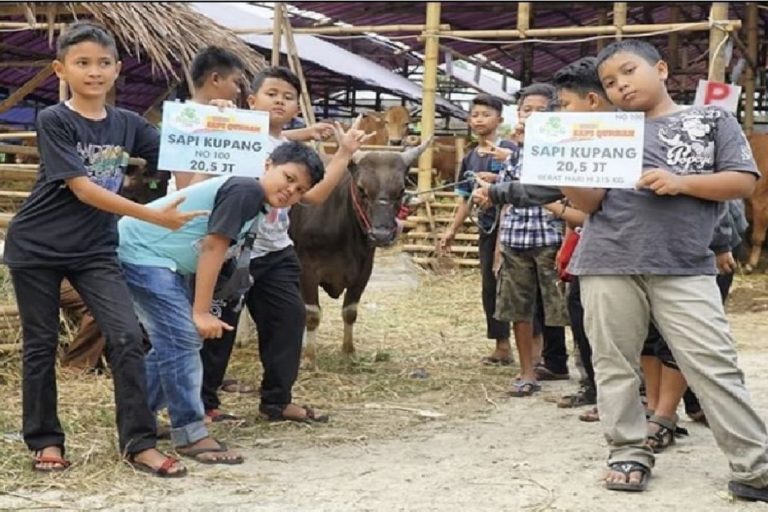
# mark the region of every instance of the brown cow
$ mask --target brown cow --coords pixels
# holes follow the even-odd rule
[[[449,183],[458,180],[458,175],[463,155],[457,153],[457,142],[462,145],[466,145],[466,137],[449,135],[451,136],[438,136],[434,137],[433,151],[433,161],[432,166],[435,171],[435,176],[437,183]],[[406,139],[405,144],[407,147],[416,146],[420,143],[420,137],[417,135],[409,135]]]
[[[753,152],[754,158],[762,175],[758,181],[753,195],[746,200],[747,215],[751,222],[751,251],[745,269],[749,273],[757,267],[768,228],[768,134],[752,134],[748,139]]]
[[[410,113],[405,107],[399,106],[389,107],[384,113],[371,111],[364,114],[361,122],[360,129],[370,133],[375,133],[375,136],[370,139],[369,144],[374,145],[386,145],[397,146],[401,145],[406,137],[410,120]]]
[[[290,215],[290,234],[301,262],[301,288],[307,311],[306,325],[307,331],[305,354],[311,366],[315,367],[316,349],[316,331],[321,320],[318,293],[318,287],[322,287],[331,297],[337,298],[344,292],[342,315],[344,323],[343,352],[350,355],[354,352],[353,325],[357,317],[357,306],[371,274],[376,247],[393,244],[397,235],[396,217],[405,191],[405,174],[424,149],[424,145],[401,152],[381,151],[357,152],[348,173],[325,202],[319,205],[303,205],[292,208]]]

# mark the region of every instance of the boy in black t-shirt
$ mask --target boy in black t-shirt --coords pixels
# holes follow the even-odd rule
[[[136,468],[161,476],[184,476],[186,468],[156,450],[156,423],[147,403],[141,332],[116,255],[117,237],[117,214],[134,217],[175,230],[204,212],[180,212],[177,208],[182,198],[157,210],[140,205],[117,195],[130,154],[145,158],[150,166],[156,165],[160,141],[158,131],[137,114],[106,105],[106,97],[120,70],[115,40],[103,27],[90,23],[76,23],[60,36],[53,70],[71,87],[72,99],[42,110],[36,122],[41,163],[39,175],[31,193],[9,226],[4,256],[11,273],[23,330],[23,431],[26,444],[35,453],[34,470],[46,472],[65,470],[70,463],[64,459],[64,434],[57,415],[55,367],[59,320],[59,289],[63,278],[67,278],[82,296],[106,338],[109,362],[113,371],[120,450]]]
[[[516,149],[516,145],[510,141],[497,141],[497,129],[503,121],[502,115],[503,103],[497,98],[482,93],[473,99],[470,113],[469,126],[478,139],[478,144],[463,158],[459,178],[460,183],[454,188],[460,200],[453,222],[440,241],[441,250],[450,250],[450,245],[469,214],[470,203],[469,199],[472,192],[471,182],[461,183],[468,178],[468,171],[476,173],[487,181],[495,182],[499,172],[504,169],[503,163],[495,160],[490,149],[497,146],[510,153]],[[493,316],[496,308],[496,279],[493,269],[494,253],[498,231],[496,227],[497,209],[492,207],[487,209],[478,220],[481,229],[479,241],[479,254],[482,277],[482,300],[487,323],[487,338],[496,340],[496,346],[492,355],[482,359],[484,363],[511,364],[510,324],[496,320]]]

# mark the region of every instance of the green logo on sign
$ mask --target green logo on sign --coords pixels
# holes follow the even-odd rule
[[[175,120],[178,125],[188,128],[197,126],[201,123],[197,113],[194,108],[188,107],[181,110]]]
[[[566,135],[566,130],[562,123],[561,118],[557,117],[550,117],[547,122],[540,128],[540,132],[544,135],[551,137],[561,137]]]

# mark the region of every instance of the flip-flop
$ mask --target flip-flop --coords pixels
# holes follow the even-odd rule
[[[488,366],[493,366],[497,365],[502,366],[508,366],[512,365],[514,361],[511,357],[509,358],[500,358],[493,356],[486,356],[481,359],[481,364]]]
[[[570,378],[569,373],[565,373],[559,374],[554,372],[548,368],[544,366],[536,366],[534,370],[537,380],[542,381],[550,381],[569,380]]]
[[[754,487],[734,481],[729,481],[728,488],[731,494],[738,498],[751,501],[757,501],[768,502],[768,487],[760,488]]]
[[[32,466],[33,471],[43,473],[49,473],[62,472],[66,470],[71,466],[71,462],[63,458],[63,456],[58,456],[44,455],[40,452],[36,454],[33,461]],[[38,466],[41,464],[56,464],[59,465],[51,468],[43,468]]]
[[[205,415],[214,423],[229,421],[239,421],[240,418],[230,413],[223,412],[217,409],[206,410]]]
[[[516,380],[512,385],[512,389],[507,392],[508,395],[512,397],[525,397],[532,396],[536,392],[541,391],[541,386],[537,382],[529,380]]]
[[[613,471],[624,474],[626,478],[626,482],[605,482],[606,489],[615,491],[634,492],[646,491],[651,470],[645,465],[632,461],[625,462],[617,462],[609,464],[609,468]],[[630,474],[634,472],[641,472],[642,474],[640,481],[635,483],[629,483]]]
[[[242,383],[235,379],[225,379],[222,383],[221,387],[221,391],[229,393],[248,394],[252,394],[257,392],[257,388],[248,384]]]
[[[227,445],[217,440],[215,440],[219,447],[203,448],[191,448],[177,447],[176,450],[181,455],[191,458],[200,463],[212,465],[216,464],[233,465],[241,464],[244,462],[244,458],[240,455],[233,458],[215,459],[198,458],[199,455],[207,453],[220,453],[228,451]]]
[[[180,461],[172,457],[166,456],[164,461],[160,467],[154,468],[144,463],[138,462],[131,458],[127,458],[126,462],[135,470],[151,474],[160,478],[180,478],[187,475],[187,468],[183,466],[178,470],[174,472],[170,472],[170,469]]]
[[[283,414],[285,410],[290,404],[284,406],[276,405],[270,405],[260,404],[259,410],[267,421],[273,422],[292,421],[302,423],[327,423],[330,419],[328,415],[317,415],[313,409],[305,405],[297,406],[305,411],[306,416],[303,418],[297,418],[287,417]]]

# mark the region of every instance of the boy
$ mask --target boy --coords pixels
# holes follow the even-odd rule
[[[292,403],[292,388],[298,375],[305,322],[305,307],[300,291],[300,265],[288,232],[290,207],[268,208],[266,215],[259,225],[253,248],[250,268],[253,284],[245,299],[248,310],[257,327],[259,343],[259,353],[263,367],[260,411],[268,420],[323,421],[328,419],[307,407],[301,407]],[[283,67],[271,67],[260,71],[253,80],[252,91],[248,98],[249,108],[269,112],[270,136],[273,146],[279,144],[285,139],[282,128],[297,115],[299,108],[300,81],[294,73]],[[206,410],[213,411],[212,419],[216,419],[215,412],[219,405],[217,390],[222,383],[235,337],[235,330],[225,332],[222,339],[205,343],[203,359],[215,360],[204,369],[203,396]],[[301,198],[303,203],[317,203],[325,200],[345,174],[352,154],[349,144],[340,142],[339,150],[327,165],[324,178]],[[239,317],[239,304],[229,304],[221,310],[221,317],[236,327]],[[357,141],[354,150],[370,138],[358,129],[361,117],[350,128],[348,136]],[[210,351],[215,351],[219,357],[210,357]],[[311,133],[314,128],[305,129]]]
[[[559,327],[569,325],[562,292],[556,287],[555,256],[563,238],[564,222],[539,206],[521,208],[510,207],[500,221],[499,242],[501,249],[501,264],[495,318],[512,322],[520,363],[520,377],[514,381],[509,395],[517,397],[529,396],[540,389],[533,363],[533,323],[537,296],[540,292],[544,314],[544,325]],[[555,99],[556,91],[552,85],[537,83],[524,88],[519,95],[519,121],[523,125],[531,114],[548,110]],[[511,158],[504,178],[519,180],[523,154],[519,153]],[[551,369],[555,373],[564,373],[567,377],[567,366],[563,369]],[[560,342],[564,351],[564,334]]]
[[[133,219],[121,219],[119,253],[138,314],[148,331],[153,346],[147,357],[147,376],[150,407],[155,412],[167,405],[171,421],[171,439],[178,452],[204,463],[238,464],[243,458],[208,436],[204,421],[204,409],[200,393],[203,371],[199,352],[205,338],[213,339],[234,328],[210,313],[217,278],[231,246],[243,241],[252,224],[263,222],[264,207],[287,207],[298,202],[302,195],[322,178],[324,171],[319,156],[310,148],[295,142],[281,145],[272,154],[261,179],[222,176],[201,182],[156,202],[160,205],[173,201],[176,194],[185,193],[189,205],[211,209],[210,219],[190,223],[178,232],[153,227]],[[194,300],[188,299],[185,277],[195,274]],[[343,147],[351,157],[356,141],[348,133]]]
[[[566,189],[567,196],[581,209],[591,215],[569,270],[581,279],[586,331],[593,344],[601,421],[611,448],[606,486],[610,490],[644,491],[655,457],[646,443],[645,411],[638,397],[640,355],[651,315],[672,351],[682,372],[700,397],[713,433],[733,469],[729,489],[737,496],[768,502],[768,437],[764,424],[751,405],[741,372],[736,365],[736,354],[715,281],[715,256],[708,248],[722,207],[718,202],[750,196],[758,176],[752,154],[734,116],[716,107],[682,107],[675,104],[666,90],[667,66],[653,46],[640,40],[626,40],[609,45],[598,56],[598,73],[609,100],[622,110],[646,113],[644,172],[635,190]]]
[[[479,247],[482,281],[482,302],[486,318],[487,338],[495,340],[496,346],[492,354],[482,359],[483,364],[511,365],[510,328],[508,323],[496,320],[493,316],[496,306],[496,277],[493,271],[494,250],[496,245],[498,230],[496,229],[498,212],[496,208],[487,208],[478,220],[480,232]],[[482,150],[490,143],[511,151],[517,148],[511,141],[499,141],[497,131],[503,120],[502,116],[503,104],[500,99],[481,93],[473,99],[469,119],[470,128],[477,138],[477,145],[462,160],[459,181],[467,180],[467,172],[473,172],[493,182],[503,168],[503,164],[495,160],[491,155],[483,154]],[[467,182],[456,185],[455,190],[460,202],[455,214],[453,223],[441,238],[440,248],[443,252],[449,250],[452,242],[468,215],[471,204],[468,200],[472,191],[472,184]]]
[[[37,118],[38,140],[41,159],[39,176],[30,195],[9,225],[4,258],[10,269],[23,329],[23,429],[26,444],[35,454],[34,471],[62,471],[70,465],[64,457],[64,435],[56,411],[55,359],[58,342],[60,284],[66,277],[83,298],[106,338],[108,359],[113,372],[120,449],[130,463],[159,476],[183,476],[187,469],[156,450],[155,422],[146,399],[141,329],[132,310],[124,306],[131,300],[115,253],[117,241],[116,215],[131,216],[175,230],[203,212],[177,210],[183,196],[159,208],[141,206],[115,194],[121,185],[129,154],[145,158],[150,166],[156,166],[160,136],[154,127],[134,113],[106,105],[106,97],[120,71],[115,40],[102,26],[77,22],[58,38],[54,69],[58,77],[66,81],[72,92],[71,100],[44,109]]]

